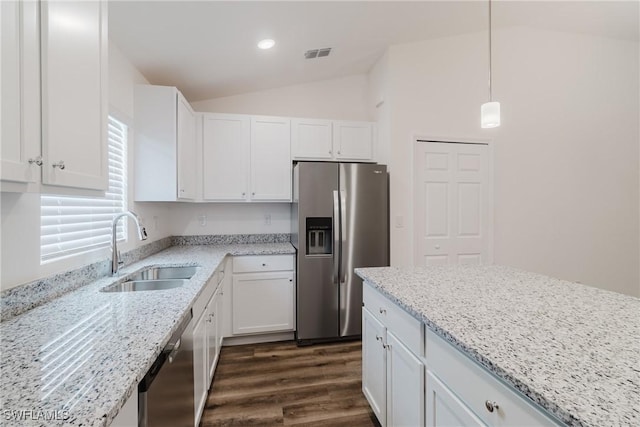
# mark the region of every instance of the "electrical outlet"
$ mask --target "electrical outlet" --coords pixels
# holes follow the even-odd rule
[[[206,214],[202,213],[204,214],[202,214],[198,216],[199,224],[201,227],[205,227],[207,224],[207,218]]]
[[[266,225],[271,225],[271,214],[265,214],[264,219],[265,226]]]
[[[158,223],[159,221],[158,216],[154,216],[152,217],[153,223],[153,230],[158,230]]]

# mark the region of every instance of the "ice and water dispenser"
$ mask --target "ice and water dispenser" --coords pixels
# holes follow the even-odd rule
[[[306,255],[321,255],[332,254],[332,217],[306,217]]]

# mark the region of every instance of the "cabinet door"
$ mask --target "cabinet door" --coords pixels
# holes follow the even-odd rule
[[[378,420],[383,427],[386,425],[386,353],[384,345],[386,339],[384,326],[370,313],[368,309],[363,308],[362,313],[363,317],[362,326],[362,390]]]
[[[291,124],[291,143],[292,159],[299,160],[332,159],[333,155],[332,148],[332,123],[328,120],[298,119],[292,119]]]
[[[43,183],[53,185],[100,190],[106,190],[108,185],[106,144],[107,126],[107,42],[107,1],[76,1],[50,0],[41,2],[42,133],[43,169]]]
[[[196,425],[198,425],[199,417],[206,401],[208,387],[207,361],[207,317],[205,308],[205,313],[198,321],[193,330],[193,347],[194,369],[194,395],[195,403],[194,407],[195,411]]]
[[[358,160],[373,161],[373,128],[371,123],[367,122],[355,122],[333,121],[333,146],[335,157],[341,160]]]
[[[290,120],[285,118],[251,117],[251,153],[250,157],[251,199],[257,201],[291,201],[291,191],[292,167],[290,147]]]
[[[177,92],[177,171],[178,191],[177,198],[192,200],[196,198],[196,176],[197,172],[196,161],[196,117],[189,104],[181,93]]]
[[[204,114],[203,119],[203,199],[210,201],[243,201],[248,199],[250,127],[250,116],[232,115]]]
[[[263,273],[234,275],[232,291],[232,330],[234,334],[240,334],[294,330],[294,293],[293,272],[287,271],[285,272]]]
[[[411,427],[424,425],[424,366],[421,361],[408,350],[391,332],[387,330],[387,348],[388,352],[387,363],[387,423],[391,426],[406,426]]]
[[[437,378],[427,369],[426,376],[426,392],[425,396],[426,416],[426,427],[447,427],[470,426],[485,426],[478,417],[465,405]]]
[[[40,91],[38,24],[37,2],[33,1],[24,1],[9,0],[0,2],[0,70],[0,138],[1,144],[0,159],[0,180],[27,183],[40,182],[40,169],[37,164],[40,154],[40,107],[39,103]]]
[[[219,350],[219,328],[220,320],[218,315],[219,297],[219,290],[213,296],[209,303],[205,314],[207,323],[207,389],[211,385],[211,381],[213,377],[218,360]]]

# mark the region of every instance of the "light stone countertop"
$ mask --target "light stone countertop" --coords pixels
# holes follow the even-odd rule
[[[387,267],[355,269],[357,274],[453,345],[507,383],[520,391],[566,424],[576,426],[640,426],[640,299],[620,294],[502,266],[456,266],[409,269]]]
[[[198,246],[175,246],[137,262],[121,270],[120,279],[128,274],[150,266],[165,265],[197,265],[202,266],[187,284],[181,287],[162,291],[104,293],[99,290],[119,279],[106,277],[0,324],[0,426],[49,426],[56,425],[101,426],[109,425],[129,397],[136,392],[138,384],[202,291],[205,284],[227,255],[249,255],[294,254],[296,250],[288,243],[257,243]],[[12,411],[34,411],[27,421],[12,421]],[[36,418],[67,410],[58,414],[65,421],[53,421]]]

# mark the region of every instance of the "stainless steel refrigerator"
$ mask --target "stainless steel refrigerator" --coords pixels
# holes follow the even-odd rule
[[[357,337],[361,334],[362,280],[354,274],[354,268],[363,267],[389,266],[388,178],[385,165],[350,163],[301,162],[294,165],[291,242],[297,250],[296,337],[299,345]]]

